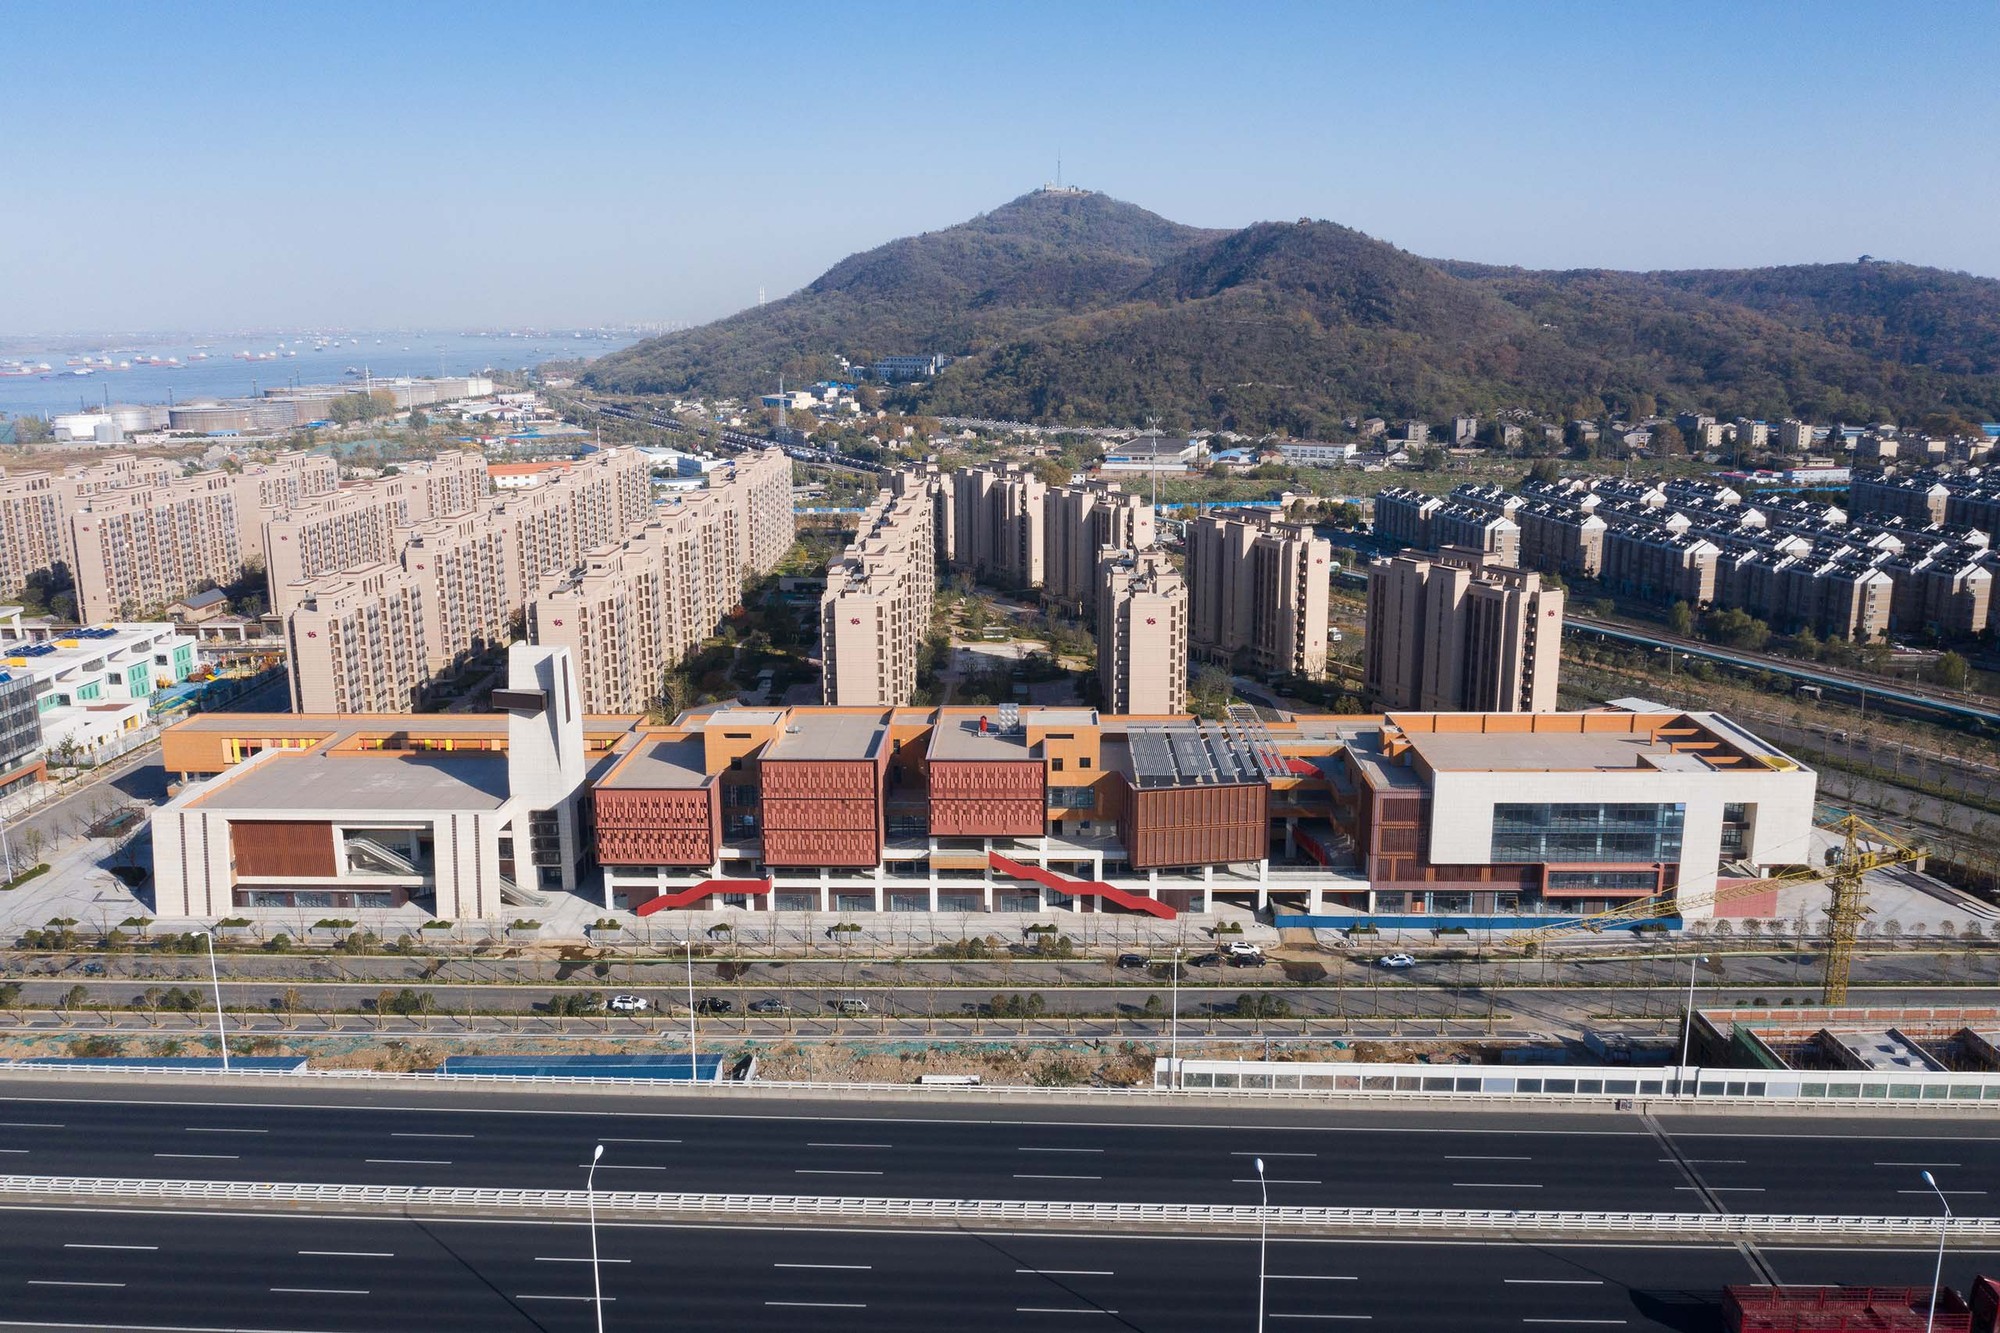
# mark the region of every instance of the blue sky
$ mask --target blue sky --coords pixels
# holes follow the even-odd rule
[[[707,319],[796,288],[847,253],[990,209],[1051,177],[1060,150],[1066,179],[1191,223],[1220,227],[1312,215],[1353,225],[1420,254],[1538,266],[1694,267],[1891,257],[2000,276],[2000,12],[1991,4],[1696,3],[1196,3],[654,4],[587,3],[99,4],[80,1],[0,10],[7,73],[0,136],[0,333],[197,327],[514,325]]]

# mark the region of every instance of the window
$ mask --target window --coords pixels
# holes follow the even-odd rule
[[[1499,863],[1582,862],[1671,862],[1680,860],[1684,809],[1681,804],[1504,803],[1495,805],[1490,860]]]
[[[1547,877],[1547,887],[1550,892],[1590,890],[1642,890],[1650,893],[1658,888],[1658,875],[1649,871],[1550,871]]]
[[[1755,808],[1754,804],[1730,803],[1724,806],[1720,845],[1722,860],[1738,860],[1745,854],[1751,830],[1754,824]]]
[[[1067,787],[1052,787],[1046,791],[1046,807],[1052,809],[1091,810],[1095,808],[1095,788],[1089,786]]]
[[[1088,756],[1079,758],[1079,767],[1087,771],[1093,767],[1093,760]]]
[[[1060,757],[1055,757],[1050,760],[1050,770],[1054,772],[1060,772],[1064,770],[1064,759]]]

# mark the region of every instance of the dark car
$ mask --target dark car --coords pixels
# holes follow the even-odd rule
[[[1222,961],[1221,955],[1213,952],[1196,956],[1188,960],[1189,966],[1200,967],[1206,967],[1219,966]]]
[[[1149,965],[1150,960],[1143,954],[1129,952],[1118,955],[1116,962],[1117,967],[1123,969],[1143,969]]]
[[[782,1015],[790,1012],[790,1007],[785,1000],[775,997],[768,997],[749,1003],[748,1008],[749,1012],[760,1015]]]
[[[710,996],[701,998],[696,1005],[697,1012],[705,1014],[725,1014],[733,1011],[733,1002],[726,998]]]

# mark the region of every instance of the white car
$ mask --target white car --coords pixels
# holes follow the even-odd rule
[[[1226,955],[1232,957],[1262,957],[1262,952],[1259,946],[1250,942],[1238,940],[1229,943],[1225,949]]]
[[[618,994],[611,997],[608,1007],[616,1012],[641,1012],[650,1009],[650,1002],[643,997],[627,994]]]
[[[1414,967],[1417,961],[1414,957],[1405,953],[1398,953],[1381,957],[1377,961],[1377,965],[1384,968],[1397,969],[1404,969]]]

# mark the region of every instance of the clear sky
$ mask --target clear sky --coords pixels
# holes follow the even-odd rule
[[[0,100],[0,332],[564,324],[708,319],[797,288],[847,253],[984,212],[1052,177],[1060,150],[1065,179],[1202,226],[1313,216],[1347,223],[1421,254],[1543,267],[1738,266],[1879,256],[2000,275],[2000,8],[1993,3],[1700,3],[1132,2],[579,3],[62,3],[0,5],[6,76]]]

